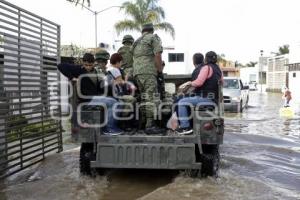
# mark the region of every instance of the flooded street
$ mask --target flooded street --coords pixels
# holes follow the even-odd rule
[[[223,144],[220,151],[222,156],[220,175],[219,179],[195,179],[189,178],[178,172],[159,170],[112,170],[105,176],[94,179],[80,176],[78,166],[79,146],[66,141],[65,146],[65,151],[59,154],[51,155],[42,163],[35,167],[8,178],[4,183],[0,183],[0,200],[15,200],[20,199],[29,200],[38,199],[46,200],[60,199],[69,200],[85,199],[94,200],[98,199],[113,200],[117,199],[128,200],[134,199],[151,200],[160,200],[205,199],[209,200],[220,199],[224,200],[247,199],[251,200],[258,199],[268,200],[279,199],[300,199],[300,122],[298,106],[294,106],[297,115],[291,119],[279,118],[279,109],[282,103],[281,95],[275,94],[268,94],[256,92],[250,92],[249,108],[244,110],[243,114],[226,113],[226,130]]]

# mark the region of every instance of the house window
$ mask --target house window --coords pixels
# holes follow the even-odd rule
[[[296,73],[293,73],[293,78],[296,78]]]
[[[228,71],[223,71],[223,75],[224,77],[228,77]]]
[[[184,53],[169,53],[168,58],[169,62],[184,62]]]

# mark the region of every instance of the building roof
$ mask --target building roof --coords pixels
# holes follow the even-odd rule
[[[239,69],[232,67],[221,67],[221,70],[224,72],[238,72],[239,70]]]

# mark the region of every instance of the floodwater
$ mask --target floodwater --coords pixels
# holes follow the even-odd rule
[[[300,199],[300,126],[299,109],[295,105],[296,115],[293,119],[279,118],[279,109],[282,103],[281,95],[252,92],[250,96],[249,108],[245,110],[243,114],[226,114],[226,133],[224,143],[221,147],[221,162],[220,177],[216,179],[211,178],[203,179],[193,179],[176,172],[159,170],[112,170],[105,176],[93,179],[79,175],[78,162],[79,147],[69,142],[65,144],[66,150],[62,153],[49,156],[44,162],[33,168],[24,171],[7,179],[0,186],[0,200],[36,200],[60,199],[69,200],[85,199],[94,200],[102,199],[109,200],[115,200],[119,199],[126,200],[136,199],[147,200],[179,200],[186,199],[229,200],[244,199],[248,200]]]

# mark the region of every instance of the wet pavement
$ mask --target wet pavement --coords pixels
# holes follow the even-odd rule
[[[195,179],[189,178],[177,172],[161,170],[112,170],[105,176],[93,179],[79,175],[78,161],[79,147],[68,140],[65,143],[65,151],[59,154],[54,154],[50,156],[42,163],[35,167],[8,178],[4,183],[0,184],[0,200],[15,200],[19,199],[30,200],[40,199],[44,200],[62,199],[66,200],[89,199],[94,200],[98,199],[113,200],[117,199],[128,200],[134,199],[151,200],[156,200],[160,199],[169,200],[195,199],[224,200],[247,199],[252,200],[261,199],[265,200],[270,199],[300,199],[300,126],[299,107],[296,103],[293,108],[296,112],[295,117],[288,119],[279,117],[279,109],[282,103],[281,95],[275,94],[270,94],[255,92],[251,92],[249,106],[242,114],[226,113],[226,129],[224,141],[220,151],[222,156],[220,175],[218,179],[209,178],[205,179]]]

